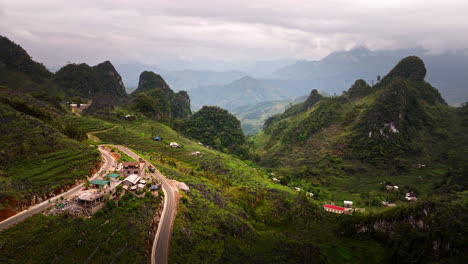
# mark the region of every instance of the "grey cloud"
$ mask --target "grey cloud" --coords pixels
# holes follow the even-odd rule
[[[462,33],[468,31],[468,2],[452,0],[403,0],[381,1],[374,0],[286,1],[264,0],[249,1],[205,0],[190,1],[144,0],[140,1],[100,0],[65,1],[61,0],[25,1],[4,0],[0,7],[0,31],[29,50],[34,57],[49,64],[62,64],[67,61],[95,63],[106,58],[115,61],[137,61],[147,63],[154,63],[171,58],[193,60],[200,59],[243,60],[289,58],[302,59],[317,59],[335,50],[349,49],[355,46],[367,46],[373,49],[404,48],[421,46],[435,52],[467,49],[468,35]]]

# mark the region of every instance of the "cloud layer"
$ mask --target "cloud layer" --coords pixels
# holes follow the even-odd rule
[[[267,0],[210,1],[206,0],[156,0],[127,1],[111,0],[84,0],[76,1],[54,0],[0,0],[0,34],[5,35],[24,47],[38,60],[50,65],[60,65],[69,61],[95,63],[108,59],[120,62],[136,62],[154,64],[173,59],[192,60],[258,60],[286,58],[303,59],[318,59],[335,50],[342,50],[364,45],[372,49],[390,49],[416,47],[426,48],[435,53],[458,50],[468,50],[468,0],[322,0],[291,0],[287,1]]]

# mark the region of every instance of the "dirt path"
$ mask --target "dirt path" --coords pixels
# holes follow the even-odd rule
[[[94,134],[106,132],[116,128],[118,126],[114,126],[114,127],[102,130],[97,131],[89,132],[86,133],[89,139],[90,139],[95,142],[100,142],[101,140],[96,136]]]

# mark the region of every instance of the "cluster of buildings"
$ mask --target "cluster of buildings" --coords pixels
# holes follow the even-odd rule
[[[105,199],[112,199],[116,197],[116,192],[117,186],[122,186],[122,189],[129,191],[138,191],[143,190],[146,186],[148,178],[145,178],[145,161],[141,160],[140,161],[130,162],[123,162],[117,167],[121,170],[108,174],[102,179],[96,179],[89,182],[89,188],[84,188],[83,192],[78,195],[77,200],[78,204],[88,209],[92,213],[103,207]],[[159,185],[154,185],[149,188],[153,191],[159,189]]]

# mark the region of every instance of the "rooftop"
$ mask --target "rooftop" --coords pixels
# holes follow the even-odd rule
[[[87,193],[83,193],[78,196],[78,199],[84,201],[93,201],[97,199],[103,195],[99,193],[85,192]]]
[[[89,182],[91,183],[89,184],[100,185],[107,185],[111,183],[107,180],[93,180]]]
[[[323,208],[327,208],[341,211],[345,211],[345,208],[333,205],[327,204],[323,206],[325,207]]]
[[[138,167],[140,166],[140,162],[136,161],[134,162],[123,162],[122,164],[124,168],[129,167]]]
[[[113,173],[112,174],[108,174],[107,176],[113,178],[118,178],[119,176],[119,174]]]
[[[135,174],[133,174],[129,175],[127,178],[126,177],[124,181],[128,181],[132,183],[133,185],[137,183],[141,178],[141,177]]]

